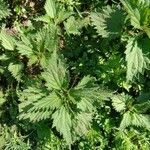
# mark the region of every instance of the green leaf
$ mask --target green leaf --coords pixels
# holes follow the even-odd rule
[[[73,15],[73,12],[71,11],[66,11],[66,9],[61,8],[58,12],[58,17],[57,17],[55,22],[57,23],[55,24],[58,24],[62,22],[68,18],[72,15]]]
[[[123,118],[120,125],[120,129],[122,130],[131,125],[132,123],[131,124],[132,120],[131,115],[130,116],[130,111],[126,111],[128,112],[124,113]]]
[[[129,15],[131,21],[131,25],[138,29],[142,30],[147,33],[150,39],[150,1],[144,0],[121,0],[121,1]]]
[[[59,46],[58,30],[58,27],[57,26],[53,24],[49,24],[48,30],[47,28],[45,35],[46,34],[45,48],[50,52],[53,52],[58,50]]]
[[[89,76],[84,76],[86,77],[83,77],[81,81],[76,85],[75,89],[82,89],[88,86],[88,84],[92,84],[90,83],[94,82],[94,78],[93,78]]]
[[[2,45],[5,49],[10,50],[14,50],[15,46],[14,42],[14,38],[4,31],[2,30],[0,34],[0,40],[2,41]]]
[[[10,11],[7,6],[3,0],[0,0],[0,21],[3,17],[4,18],[10,15]]]
[[[126,9],[129,14],[131,18],[131,24],[136,28],[141,29],[140,22],[140,13],[138,9],[133,9],[130,2],[127,0],[120,0]]]
[[[43,28],[38,31],[35,33],[28,33],[26,37],[23,33],[21,36],[21,41],[19,41],[16,43],[18,52],[22,55],[27,57],[29,59],[28,64],[29,66],[34,64],[38,64],[39,66],[39,63],[42,68],[44,68],[49,64],[47,64],[50,58],[51,58],[51,54],[58,49],[58,45],[59,45],[58,41],[57,28],[54,24],[48,24],[50,25],[46,28]]]
[[[45,70],[46,71],[42,73],[42,77],[44,78],[46,82],[46,86],[50,89],[52,88],[55,89],[60,90],[64,88],[67,88],[68,84],[68,78],[66,69],[64,64],[58,57],[56,53],[53,53],[53,54],[50,60],[49,64]]]
[[[137,75],[139,73],[143,73],[144,68],[145,69],[148,69],[148,65],[150,64],[150,60],[144,55],[140,46],[137,40],[138,39],[132,38],[131,37],[128,41],[128,45],[127,43],[125,54],[126,53],[127,69],[127,79],[128,81],[132,81],[133,77]]]
[[[68,18],[66,22],[64,22],[65,29],[68,34],[73,34],[75,35],[78,34],[76,35],[80,34],[79,29],[79,23],[75,20],[76,19],[72,16]]]
[[[91,17],[92,23],[95,27],[99,35],[100,35],[104,38],[115,38],[121,35],[122,30],[123,28],[124,20],[125,18],[124,13],[120,8],[107,6],[107,7],[103,9],[101,13],[99,13],[95,12],[91,13]]]
[[[72,138],[71,131],[72,124],[71,117],[69,113],[63,105],[59,110],[58,110],[52,115],[53,121],[53,127],[56,127],[57,131],[59,131],[61,133],[68,144],[69,146],[72,142]]]
[[[92,115],[91,113],[80,113],[82,114],[78,114],[77,117],[77,125],[75,126],[75,130],[78,134],[79,135],[86,135],[91,127]]]
[[[51,116],[52,112],[55,108],[60,107],[61,103],[61,101],[57,96],[55,93],[50,93],[50,95],[46,95],[46,93],[40,89],[34,87],[28,87],[28,89],[26,89],[20,93],[19,98],[19,99],[21,103],[19,105],[19,110],[20,114],[19,115],[19,119],[28,119],[32,122],[38,122],[42,120],[49,119]]]
[[[11,73],[14,78],[18,81],[21,81],[22,73],[23,68],[23,64],[19,63],[13,64],[15,63],[10,63],[8,67],[8,69]]]
[[[51,110],[49,109],[54,110],[56,107],[56,109],[61,108],[59,107],[63,104],[62,103],[61,99],[57,96],[55,92],[50,93],[48,96],[47,96],[41,99],[40,99],[32,104],[35,105],[29,110],[32,111],[38,111]]]
[[[78,101],[77,107],[78,109],[83,111],[86,112],[92,112],[94,110],[93,101],[94,100],[91,100],[85,97],[81,97],[81,101],[79,103]]]
[[[54,1],[56,0],[46,0],[46,2],[44,7],[46,11],[46,12],[51,18],[55,18],[56,14],[56,9],[55,2]]]
[[[150,130],[150,116],[148,115],[138,114],[134,113],[133,115],[132,113],[132,125],[139,127],[144,127],[149,130]]]
[[[16,43],[17,49],[20,54],[28,57],[29,59],[32,54],[33,56],[33,49],[32,51],[33,47],[31,43],[30,38],[29,39],[27,35],[26,37],[23,33],[21,36],[21,41],[17,41]]]
[[[24,106],[22,107],[26,106],[26,104],[25,104],[27,101],[27,105],[31,102],[31,103],[35,103],[34,102],[39,100],[37,99],[40,99],[45,96],[45,93],[40,89],[35,87],[31,87],[29,86],[28,88],[23,90],[22,92],[21,90],[18,96],[19,96],[19,101],[22,102],[20,103],[25,102],[22,106]]]
[[[135,104],[134,107],[137,111],[139,113],[144,113],[148,112],[148,111],[150,108],[150,100],[145,100],[147,99],[146,96],[148,95],[142,95],[144,96],[140,96],[138,99],[138,101],[140,97],[140,102],[142,103]],[[143,99],[144,100],[141,99],[142,97]],[[148,92],[149,95],[148,96],[150,95]],[[144,102],[143,103],[143,101],[144,101]]]
[[[150,130],[150,117],[149,115],[139,114],[138,114],[134,112],[126,111],[128,112],[124,113],[123,118],[120,125],[120,129],[122,129],[122,130],[126,128],[127,127],[132,126],[143,127],[147,129],[148,130]]]
[[[112,99],[112,104],[116,111],[120,112],[126,109],[126,102],[125,98],[121,95],[115,95]]]
[[[37,21],[45,22],[46,23],[50,23],[51,21],[50,20],[50,16],[46,14],[47,15],[40,16],[34,19]]]

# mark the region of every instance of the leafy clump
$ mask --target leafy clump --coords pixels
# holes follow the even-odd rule
[[[53,119],[53,125],[64,137],[68,144],[71,144],[73,139],[73,135],[71,134],[72,130],[75,130],[76,134],[87,133],[88,129],[91,125],[92,118],[94,107],[94,102],[102,100],[105,96],[101,97],[101,91],[92,83],[93,79],[87,76],[82,79],[75,87],[69,88],[69,75],[62,61],[58,57],[56,53],[54,53],[49,63],[50,64],[42,74],[42,76],[46,82],[45,86],[46,86],[48,91],[43,92],[39,89],[41,91],[39,94],[37,93],[38,89],[34,88],[30,88],[26,90],[22,93],[24,98],[24,102],[20,104],[21,113],[19,117],[21,119],[29,119],[34,122],[40,121],[46,119]],[[31,93],[33,91],[34,100],[29,98],[27,93]],[[108,94],[106,97],[110,95]]]
[[[0,149],[9,150],[96,150],[104,150],[108,149],[119,150],[150,150],[150,61],[150,0],[105,0],[101,1],[97,0],[88,1],[78,0],[23,0],[25,1],[17,0],[0,0]]]

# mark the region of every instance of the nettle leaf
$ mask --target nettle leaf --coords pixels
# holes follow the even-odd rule
[[[135,27],[139,29],[141,29],[140,22],[140,13],[138,9],[136,7],[135,11],[132,7],[130,2],[132,1],[129,2],[128,0],[121,0],[122,4],[124,5],[128,12],[131,18],[131,24]]]
[[[46,12],[51,18],[55,18],[56,14],[56,11],[55,0],[46,0],[45,6],[44,7],[46,11]]]
[[[149,28],[150,24],[150,1],[144,0],[121,0],[121,1],[129,15],[131,21],[131,25],[138,29],[145,31],[150,38],[150,26]]]
[[[76,35],[80,34],[79,29],[79,22],[78,24],[77,20],[74,19],[76,18],[72,16],[68,18],[66,22],[64,22],[65,29],[68,34],[73,34],[75,35],[78,34]]]
[[[150,100],[147,100],[147,101],[137,104],[134,105],[134,106],[137,111],[137,112],[142,113],[146,113],[150,108]],[[146,97],[146,96],[143,97],[145,101]],[[143,101],[142,99],[141,101]],[[148,94],[149,94],[149,93],[148,92]]]
[[[144,68],[145,69],[148,69],[149,63],[150,65],[150,60],[145,56],[147,55],[144,55],[140,46],[137,39],[135,38],[130,38],[128,41],[128,43],[126,47],[126,52],[125,50],[127,65],[127,79],[128,81],[132,81],[133,77],[137,75],[139,73],[143,73]]]
[[[150,116],[149,115],[139,114],[133,113],[132,116],[132,125],[139,127],[144,127],[149,130],[150,130]]]
[[[100,35],[104,38],[115,38],[121,35],[121,34],[123,27],[125,17],[124,15],[124,11],[117,7],[113,7],[107,6],[107,7],[103,9],[101,13],[95,12],[91,13],[91,17],[92,23],[95,27],[99,35]]]
[[[62,103],[62,101],[57,95],[55,92],[50,93],[48,96],[47,96],[41,99],[40,99],[32,104],[35,106],[31,107],[33,108],[29,110],[32,111],[38,111],[38,110],[42,112],[40,113],[44,113],[41,111],[50,110],[48,109],[54,110],[56,107],[56,109],[61,107]]]
[[[46,96],[45,92],[38,88],[34,87],[28,87],[28,89],[23,90],[25,91],[20,91],[19,96],[19,100],[21,103],[19,105],[19,111],[20,113],[18,117],[20,120],[23,119],[28,119],[32,122],[36,122],[39,121],[44,120],[50,117],[51,113],[52,113],[50,109],[49,111],[50,108],[46,109],[42,111],[40,108],[38,110],[36,106],[37,106],[36,103],[39,102],[39,103],[43,100],[45,103],[44,102],[43,107],[44,105],[47,101],[49,101],[48,97],[46,102],[45,101]]]
[[[18,52],[22,55],[26,56],[29,59],[28,64],[29,66],[38,63],[43,68],[47,66],[48,61],[51,57],[51,54],[58,49],[58,45],[57,27],[53,24],[48,24],[50,25],[46,28],[43,28],[38,31],[37,32],[32,34],[30,33],[29,32],[27,36],[23,35],[21,35],[21,41],[19,41],[16,43]]]
[[[124,113],[123,118],[120,125],[120,129],[122,129],[122,130],[131,125],[132,120],[131,117],[129,110],[128,112]]]
[[[19,108],[20,116],[19,114],[19,119],[24,119],[24,117],[21,116],[25,116],[29,113],[26,112],[34,105],[32,104],[43,98],[44,96],[45,98],[45,94],[42,90],[35,87],[28,87],[28,88],[22,91],[18,92],[19,100],[20,101]],[[30,119],[30,115],[26,117],[27,119],[29,117]]]
[[[19,101],[21,102],[25,102],[26,104],[26,101],[28,106],[28,102],[32,102],[30,103],[37,101],[39,100],[37,99],[40,99],[45,96],[45,93],[40,89],[35,87],[31,87],[29,86],[28,88],[23,90],[22,92],[21,90],[18,96],[19,96]],[[22,105],[25,106],[25,104]],[[22,108],[21,106],[20,108]]]
[[[39,16],[33,20],[44,22],[46,23],[50,23],[51,22],[50,17],[51,16],[45,15],[41,16]]]
[[[81,96],[81,100],[77,105],[77,107],[78,109],[83,111],[86,112],[86,111],[91,112],[94,110],[93,102],[94,101],[88,98],[82,97]]]
[[[58,50],[59,42],[58,34],[58,30],[57,26],[53,24],[49,24],[48,30],[47,28],[45,35],[46,34],[45,48],[50,52],[53,52]]]
[[[11,14],[9,9],[8,8],[8,7],[3,0],[0,0],[0,21],[3,17],[4,18],[10,15]]]
[[[72,142],[71,128],[72,126],[71,116],[67,110],[63,105],[59,110],[58,110],[52,115],[53,121],[53,127],[57,127],[55,128],[61,133],[68,144],[71,144]]]
[[[44,50],[45,52],[46,50],[51,53],[57,50],[58,44],[57,28],[54,24],[49,24],[48,28],[43,28],[37,32],[35,36],[37,37],[35,39],[31,38],[34,40],[33,46],[36,45],[36,49],[37,49],[44,54]],[[36,43],[37,42],[39,43]]]
[[[149,115],[139,114],[138,114],[134,112],[127,111],[123,116],[123,118],[120,125],[120,129],[122,129],[122,130],[126,128],[126,127],[133,126],[140,127],[144,127],[148,130],[150,130],[150,117]]]
[[[67,34],[80,35],[81,34],[80,31],[83,27],[87,26],[90,22],[89,17],[86,17],[82,19],[77,18],[79,19],[77,19],[73,16],[72,16],[68,18],[67,21],[64,22],[65,29],[67,33]]]
[[[14,78],[18,81],[21,81],[22,73],[23,68],[23,64],[21,63],[10,63],[8,67],[8,69],[11,73]]]
[[[121,95],[115,95],[112,99],[112,104],[116,111],[120,112],[125,110],[126,108],[126,99]]]
[[[91,124],[92,118],[92,116],[93,118],[92,113],[79,113],[77,116],[77,123],[76,124],[78,125],[75,126],[75,130],[79,135],[83,135],[87,134],[90,128],[91,128]]]
[[[46,71],[42,73],[42,77],[44,78],[46,82],[46,85],[50,90],[51,88],[55,89],[60,90],[66,87],[67,87],[68,82],[66,81],[68,81],[67,77],[66,73],[67,75],[66,69],[64,64],[58,57],[56,53],[53,53],[53,54],[49,63],[49,64],[45,70]]]
[[[22,34],[21,37],[21,41],[17,41],[16,43],[17,47],[17,49],[19,53],[20,54],[24,56],[27,56],[29,59],[32,54],[33,56],[33,49],[32,51],[33,47],[31,43],[30,38]]]
[[[15,43],[14,38],[7,33],[5,33],[7,32],[2,30],[0,34],[0,40],[2,41],[2,45],[5,49],[10,50],[14,50],[15,46]]]
[[[58,15],[58,16],[55,21],[56,24],[58,24],[62,22],[68,18],[72,15],[75,14],[71,11],[67,11],[67,10],[63,8],[59,8]]]
[[[90,86],[92,82],[93,83],[94,82],[94,78],[89,76],[84,76],[86,77],[83,77],[81,81],[76,85],[75,89],[82,89],[86,87],[90,84]]]
[[[60,98],[56,95],[57,94],[53,92],[48,95],[43,97],[36,98],[36,101],[29,101],[29,103],[25,102],[26,103],[21,103],[23,104],[19,107],[21,107],[22,111],[20,112],[19,119],[28,119],[32,122],[38,122],[42,120],[48,119],[50,118],[52,113],[53,113],[53,110],[61,107],[62,106],[62,102]]]

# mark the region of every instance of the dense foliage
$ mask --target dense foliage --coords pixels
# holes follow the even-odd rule
[[[150,47],[150,0],[144,0],[73,0],[0,0],[0,149],[5,150],[100,150],[150,150]]]

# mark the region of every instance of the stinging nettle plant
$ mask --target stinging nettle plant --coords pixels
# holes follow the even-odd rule
[[[32,122],[36,122],[47,119],[53,120],[53,127],[56,127],[57,131],[59,131],[63,136],[67,143],[70,144],[74,141],[75,135],[79,135],[86,134],[91,125],[93,113],[96,111],[94,107],[94,103],[99,103],[103,100],[107,98],[110,94],[98,88],[94,83],[94,79],[89,76],[84,77],[79,81],[77,85],[70,87],[69,82],[70,84],[70,79],[69,74],[65,65],[58,56],[57,52],[54,52],[49,62],[49,65],[45,69],[45,70],[42,74],[42,78],[44,79],[46,88],[41,88],[29,87],[20,93],[20,99],[21,103],[19,107],[20,111],[19,119],[28,119]]]
[[[92,12],[91,15],[91,20],[92,24],[96,29],[98,34],[104,38],[106,38],[109,40],[116,38],[121,38],[121,42],[127,42],[125,54],[126,54],[127,69],[127,73],[126,77],[127,81],[133,81],[134,77],[138,77],[139,73],[143,74],[146,69],[149,70],[150,68],[149,49],[150,43],[149,34],[150,28],[149,30],[150,10],[150,3],[149,1],[141,0],[136,1],[128,0],[121,0],[122,3],[125,8],[125,11],[122,7],[118,6],[108,6],[103,8],[101,12]],[[132,31],[122,32],[127,29],[125,27],[129,26],[128,22],[129,18],[132,26],[133,26],[134,30],[139,30],[136,32]],[[148,37],[142,37],[141,35],[145,34],[146,33]],[[128,14],[125,13],[127,12]]]
[[[122,114],[123,116],[123,117],[120,124],[120,130],[126,130],[124,129],[130,126],[142,127],[148,129],[146,130],[150,130],[150,117],[147,112],[147,111],[149,108],[149,100],[147,101],[141,101],[141,102],[136,99],[135,101],[131,96],[123,94],[121,95],[115,95],[112,99],[112,104],[116,111]]]

